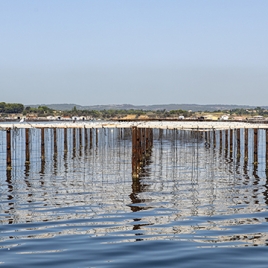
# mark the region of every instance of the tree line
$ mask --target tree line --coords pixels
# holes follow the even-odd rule
[[[10,103],[0,102],[0,113],[8,113],[6,114],[15,113],[22,113],[24,109],[24,105],[19,103]]]
[[[0,112],[3,116],[3,114],[18,114],[16,113],[22,114],[26,116],[30,114],[34,114],[39,117],[52,116],[70,116],[68,117],[77,116],[86,116],[94,118],[110,119],[111,118],[122,118],[129,115],[133,115],[137,117],[144,115],[151,117],[159,117],[163,118],[170,117],[174,117],[182,115],[186,117],[191,115],[191,113],[187,111],[181,110],[174,110],[168,111],[164,109],[162,110],[150,111],[152,110],[130,109],[114,109],[116,110],[111,109],[105,110],[107,109],[101,110],[78,110],[75,105],[72,110],[68,110],[60,111],[52,109],[46,106],[31,107],[29,106],[24,107],[24,105],[19,103],[10,103],[0,102]]]
[[[149,110],[121,109],[88,110],[78,110],[75,105],[72,110],[68,110],[60,111],[52,109],[46,106],[31,107],[29,106],[24,107],[24,105],[20,103],[10,103],[0,102],[0,114],[4,115],[7,114],[22,114],[26,116],[30,114],[34,114],[39,117],[52,116],[65,116],[69,117],[76,116],[86,116],[94,118],[108,119],[115,118],[121,118],[125,117],[129,115],[133,115],[137,117],[142,116],[147,116],[150,118],[172,118],[180,116],[189,117],[193,115],[194,113],[190,111],[180,110],[173,110],[169,111],[165,109],[161,110]],[[243,109],[219,110],[211,113],[219,112],[224,113],[228,113],[231,115],[261,115],[268,116],[268,111],[260,107],[257,107],[253,109]]]

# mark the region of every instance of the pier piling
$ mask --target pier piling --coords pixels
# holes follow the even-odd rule
[[[268,172],[268,129],[265,130],[266,138],[266,172]]]
[[[87,150],[88,146],[88,131],[85,127],[84,129],[84,133],[85,147],[85,152]]]
[[[241,134],[240,133],[240,129],[237,129],[236,132],[237,146],[237,158],[239,158],[241,154],[240,149],[240,138]]]
[[[67,128],[64,128],[64,152],[67,152],[68,150],[67,135]]]
[[[135,126],[136,127],[132,127],[132,177],[134,178],[138,178],[137,165],[137,160],[138,162],[137,157],[138,153],[137,152],[137,127]]]
[[[229,148],[230,152],[229,150],[230,155],[230,159],[232,159],[233,155],[233,129],[230,129],[229,132],[229,143],[230,143]]]
[[[144,166],[145,166],[148,159],[150,157],[153,143],[153,133],[152,129],[148,128],[139,128],[135,126],[133,127],[132,128],[132,177],[134,178],[138,178],[141,171]]]
[[[73,128],[73,151],[76,151],[76,128]]]
[[[258,129],[256,128],[254,128],[254,165],[257,165],[258,163]]]
[[[7,170],[11,170],[12,166],[11,157],[11,128],[7,128],[6,133],[6,147],[7,153],[6,158]]]
[[[92,145],[93,141],[92,132],[93,134],[92,128],[90,128],[90,149],[92,149]]]
[[[225,133],[225,156],[227,159],[228,151],[228,131],[226,128]]]
[[[96,127],[95,131],[96,145],[97,148],[98,146],[98,129]]]
[[[79,128],[79,146],[81,149],[82,145],[82,128]]]
[[[41,128],[41,157],[42,163],[45,159],[45,129],[43,128]]]
[[[29,142],[30,144],[29,139],[29,131],[31,131],[27,128],[25,128],[25,164],[29,164],[30,162],[30,153]]]
[[[54,155],[57,155],[57,130],[55,127],[53,130],[54,145]]]

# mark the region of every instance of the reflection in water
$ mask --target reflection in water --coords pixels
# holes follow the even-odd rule
[[[7,198],[8,202],[8,209],[7,209],[9,213],[6,217],[8,221],[8,224],[12,224],[14,220],[12,216],[14,213],[14,204],[13,200],[14,198],[13,193],[13,189],[14,187],[12,183],[12,177],[11,170],[8,169],[6,172],[6,181],[8,188]]]
[[[34,243],[35,239],[43,239],[50,250],[72,248],[72,244],[68,245],[64,243],[57,244],[57,249],[52,246],[56,238],[65,239],[70,236],[91,239],[102,236],[105,244],[137,241],[172,240],[187,241],[203,247],[210,246],[237,247],[257,245],[266,246],[268,237],[265,227],[267,222],[268,184],[267,165],[265,159],[259,155],[257,164],[253,165],[250,142],[247,149],[242,141],[238,151],[236,131],[232,141],[224,138],[224,132],[205,133],[211,146],[205,146],[203,138],[198,131],[155,130],[153,149],[147,157],[139,178],[131,179],[131,131],[127,129],[104,129],[84,131],[76,136],[76,129],[68,130],[67,139],[62,129],[57,131],[56,143],[48,129],[45,133],[45,155],[41,160],[40,135],[34,135],[39,130],[32,130],[30,137],[30,163],[25,163],[25,154],[18,155],[19,150],[24,147],[23,137],[15,141],[13,145],[17,148],[17,156],[13,161],[14,169],[6,171],[3,167],[0,171],[1,178],[0,223],[3,228],[0,231],[0,250],[9,247],[17,248],[18,253],[23,252],[20,244]],[[1,154],[2,167],[5,160]],[[245,133],[241,130],[241,141]],[[63,142],[64,136],[67,140],[67,144]],[[249,132],[249,139],[253,136]]]

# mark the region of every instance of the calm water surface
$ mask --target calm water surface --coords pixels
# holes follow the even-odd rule
[[[230,146],[225,150],[225,142],[222,147],[204,146],[204,139],[193,137],[186,131],[164,130],[163,132],[155,130],[152,154],[148,157],[139,179],[132,179],[131,170],[131,138],[130,131],[126,129],[100,129],[97,136],[93,129],[91,143],[89,129],[87,145],[83,131],[80,145],[78,129],[74,141],[72,130],[68,130],[68,152],[64,151],[63,138],[63,131],[58,130],[56,150],[54,147],[52,130],[46,130],[45,136],[46,148],[45,162],[40,159],[40,130],[31,130],[31,159],[30,164],[25,164],[24,132],[20,130],[13,132],[13,142],[12,146],[13,168],[10,172],[6,171],[5,160],[5,132],[0,132],[0,267],[138,267],[241,267],[267,267],[268,219],[268,187],[263,146],[264,134],[260,133],[258,166],[253,166],[252,149],[250,145],[248,162],[244,162],[243,145],[241,143],[241,156],[234,150],[230,152]],[[253,134],[249,132],[250,141]]]

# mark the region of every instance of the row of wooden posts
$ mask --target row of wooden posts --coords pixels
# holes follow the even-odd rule
[[[6,165],[9,171],[12,167],[12,163],[11,142],[11,128],[7,128],[6,131]],[[29,128],[25,128],[25,163],[28,164],[30,163],[30,136],[29,132],[30,130]],[[44,161],[45,159],[45,128],[41,128],[41,160]],[[54,150],[54,154],[57,154],[57,128],[53,128]],[[64,150],[66,153],[68,149],[67,128],[64,128]],[[90,148],[92,148],[93,140],[93,130],[95,129],[90,128],[89,139]],[[73,148],[75,151],[76,141],[76,133],[77,128],[73,128],[73,144],[74,148]],[[84,134],[85,144],[87,148],[88,142],[88,132],[84,130]],[[80,147],[82,143],[82,128],[78,128],[79,132],[79,134]],[[95,134],[96,144],[98,144],[98,132],[96,128],[95,130]]]
[[[197,137],[196,134],[204,139],[205,145],[209,147],[216,148],[217,144],[219,145],[219,150],[222,151],[224,150],[226,154],[229,152],[230,156],[229,156],[231,160],[233,156],[234,150],[236,150],[236,157],[240,159],[241,153],[241,145],[244,141],[244,150],[243,154],[244,162],[247,163],[249,158],[249,128],[243,128],[244,133],[243,142],[241,139],[241,129],[237,129],[230,129],[218,130],[218,135],[216,135],[217,129],[195,130],[191,131],[193,137]],[[132,173],[133,177],[139,177],[139,173],[146,162],[146,156],[150,155],[152,149],[153,143],[153,132],[149,129],[145,129],[134,127],[132,127]],[[253,165],[256,166],[258,165],[258,145],[259,129],[254,127],[253,132]],[[265,147],[265,152],[266,166],[268,169],[268,129],[265,129],[266,144],[261,145]],[[162,130],[161,128],[158,136],[162,138]],[[149,132],[149,135],[145,134]],[[148,145],[145,143],[148,142]]]
[[[149,128],[141,128],[134,126],[132,129],[132,173],[133,177],[139,177],[139,174],[151,153],[153,142],[153,129]],[[223,144],[223,139],[225,139],[225,150],[229,150],[232,154],[234,144],[233,137],[236,136],[236,148],[237,156],[240,156],[240,152],[241,142],[244,142],[244,157],[247,161],[248,155],[248,129],[244,128],[244,141],[241,141],[240,129],[219,130],[218,141],[221,151]],[[208,129],[210,130],[201,131],[192,130],[195,132],[203,134],[205,141],[210,146],[216,147],[217,140],[216,137],[216,129]],[[12,160],[11,153],[11,128],[6,128],[6,157],[7,169],[11,169]],[[258,164],[258,129],[254,127],[253,131],[254,135],[253,142],[254,164]],[[29,129],[25,128],[25,159],[26,163],[30,163],[30,148]],[[41,159],[45,160],[45,129],[41,127]],[[54,153],[57,153],[57,128],[53,128],[54,138]],[[67,151],[68,146],[67,133],[67,128],[64,128],[64,151]],[[266,129],[266,163],[268,163],[268,129]],[[93,130],[91,127],[89,137],[90,147],[92,147],[93,139]],[[76,143],[76,128],[73,128],[73,138],[74,150]],[[87,147],[88,141],[88,132],[84,130],[84,136],[85,144]],[[82,128],[79,128],[79,136],[80,144],[82,141]],[[98,142],[98,132],[97,128],[95,133],[96,145]],[[236,131],[236,135],[233,135],[233,131]]]
[[[248,130],[250,129],[245,128],[244,131],[244,139],[245,140],[241,141],[241,129],[239,129],[219,130],[219,144],[220,148],[218,149],[222,150],[223,140],[224,137],[225,141],[225,146],[224,150],[227,152],[229,146],[230,157],[231,159],[234,149],[236,150],[237,157],[240,157],[241,153],[241,142],[244,142],[244,159],[246,163],[249,157],[249,145]],[[254,127],[253,132],[253,164],[256,165],[258,164],[258,143],[259,129]],[[210,146],[216,147],[216,142],[217,142],[215,129],[205,132],[204,137],[205,137],[205,141],[209,143]],[[265,129],[266,144],[262,144],[265,146],[266,161],[266,164],[268,164],[268,129]],[[233,139],[234,137],[233,132],[236,131],[236,148],[234,148],[234,143]],[[213,144],[210,143],[213,142]]]
[[[153,129],[149,128],[138,128],[136,126],[132,127],[132,177],[134,178],[138,178],[140,173],[142,169],[145,165],[147,160],[151,154],[153,143]]]

